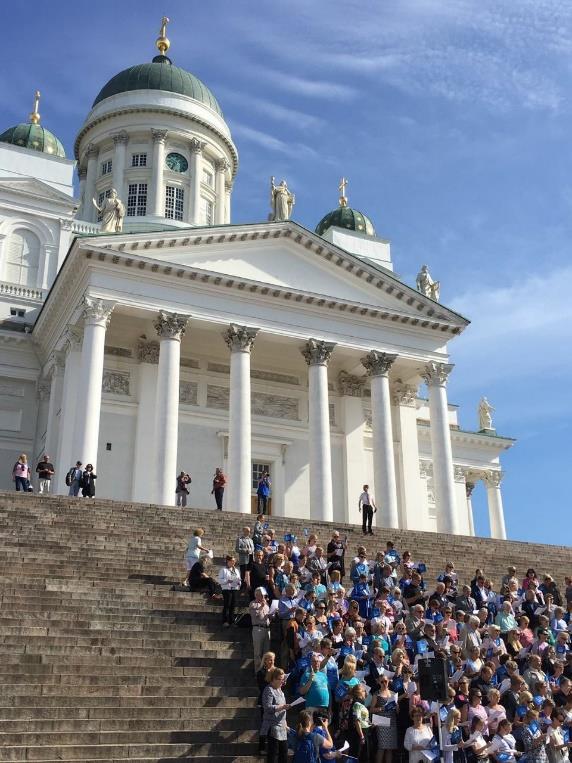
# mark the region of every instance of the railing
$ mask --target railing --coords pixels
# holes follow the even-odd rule
[[[35,288],[28,287],[0,281],[0,295],[37,300],[43,300],[45,295],[44,290]]]
[[[100,228],[99,224],[85,221],[77,220],[72,220],[72,232],[78,234],[92,234],[100,232]]]

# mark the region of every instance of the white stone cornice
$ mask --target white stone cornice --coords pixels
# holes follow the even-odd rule
[[[397,357],[397,355],[371,350],[365,357],[361,358],[361,362],[366,370],[367,375],[371,377],[380,376],[388,376],[390,369]]]
[[[242,326],[235,324],[231,324],[227,330],[223,334],[223,338],[231,352],[248,352],[250,353],[259,329]]]
[[[508,449],[514,445],[515,439],[496,435],[483,434],[478,432],[471,432],[450,426],[451,441],[455,445],[471,445],[493,453],[497,453]],[[430,440],[430,425],[429,421],[417,420],[417,429],[420,439],[425,440]]]
[[[301,352],[306,362],[309,366],[314,365],[328,365],[332,353],[335,347],[335,343],[329,343],[322,340],[317,340],[312,338],[307,341],[305,345],[301,348]]]

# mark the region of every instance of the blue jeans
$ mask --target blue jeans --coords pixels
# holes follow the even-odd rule
[[[20,476],[15,476],[15,487],[16,491],[21,491],[27,492],[29,487],[29,483],[28,479]]]
[[[72,481],[72,482],[69,489],[69,496],[78,496],[79,491],[80,487],[80,481],[76,479]]]

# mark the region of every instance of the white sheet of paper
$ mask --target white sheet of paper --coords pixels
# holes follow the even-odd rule
[[[465,672],[461,669],[455,672],[450,680],[454,683],[458,682],[464,673]]]
[[[433,713],[438,713],[439,711],[439,702],[435,701],[432,701],[430,705],[430,712]]]
[[[535,615],[539,615],[545,612],[546,611],[546,607],[540,607],[536,610]]]
[[[278,611],[278,604],[279,604],[278,600],[274,599],[271,603],[270,605],[269,614],[272,615],[276,614]]]
[[[304,697],[299,697],[290,703],[290,707],[293,707],[306,701]]]
[[[215,558],[214,557],[214,554],[212,549],[208,551],[206,556],[211,559]]]
[[[337,752],[345,752],[349,747],[350,746],[348,741],[345,741],[342,747],[337,750]]]
[[[518,659],[523,659],[526,657],[529,652],[529,647],[523,647],[520,651],[518,655]]]
[[[502,682],[499,688],[499,690],[501,695],[505,693],[510,688],[511,682],[510,678],[505,678]]]
[[[392,679],[394,676],[395,674],[396,673],[385,669],[383,671],[383,675],[389,679]]]
[[[374,726],[389,727],[391,724],[391,719],[384,716],[381,716],[374,714],[372,716],[372,723]]]
[[[365,691],[366,695],[366,696],[370,694],[371,690],[371,688],[367,685],[362,683],[362,685]]]
[[[357,671],[356,669],[355,673],[355,677],[361,682],[363,682],[368,671],[363,670],[361,671]]]

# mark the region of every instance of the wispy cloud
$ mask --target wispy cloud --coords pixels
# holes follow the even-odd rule
[[[309,158],[314,158],[318,156],[317,150],[305,144],[298,142],[285,142],[267,133],[233,121],[232,126],[233,135],[237,138],[251,142],[267,150],[283,154],[289,156],[297,156],[304,155]]]
[[[294,76],[291,72],[268,69],[258,70],[258,76],[262,79],[268,81],[274,86],[284,91],[303,97],[317,98],[327,100],[337,99],[348,101],[358,96],[357,90],[349,85],[316,78]]]
[[[317,116],[297,109],[281,105],[273,101],[253,96],[249,93],[220,86],[217,90],[217,96],[225,103],[233,103],[243,107],[247,105],[249,109],[263,115],[276,122],[298,130],[312,130],[320,127],[325,124],[324,120]]]

